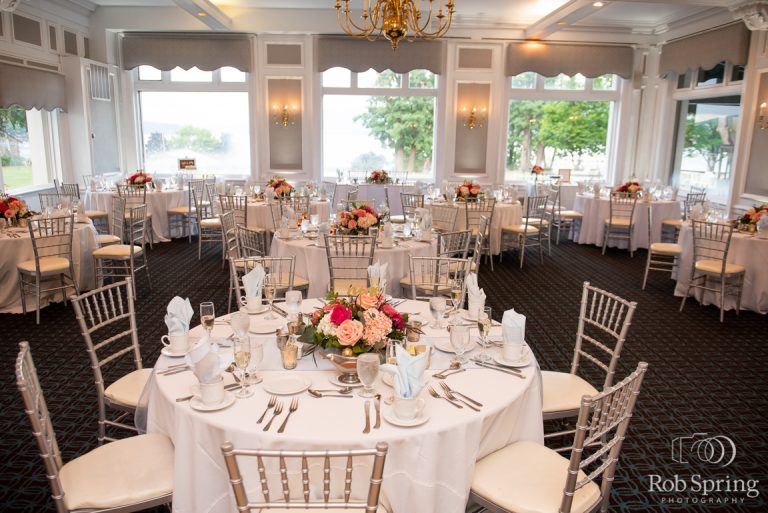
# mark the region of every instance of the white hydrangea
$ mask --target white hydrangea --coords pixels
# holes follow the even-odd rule
[[[324,335],[329,336],[336,336],[336,326],[332,323],[330,319],[331,316],[329,312],[321,319],[317,327],[317,331]]]

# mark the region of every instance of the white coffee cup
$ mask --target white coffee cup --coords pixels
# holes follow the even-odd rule
[[[203,404],[210,405],[218,404],[222,402],[224,398],[224,390],[223,377],[219,376],[217,380],[212,383],[199,383],[200,391],[200,398]]]
[[[502,348],[502,355],[505,361],[512,362],[518,362],[525,361],[527,358],[529,349],[527,345],[523,344],[505,343]]]
[[[261,296],[244,296],[240,298],[242,303],[249,312],[257,312],[262,305],[262,300]]]
[[[412,420],[421,416],[425,406],[425,402],[424,399],[415,397],[409,398],[396,397],[394,399],[394,413],[399,419],[406,420]]]
[[[172,353],[179,354],[186,353],[189,348],[188,333],[183,335],[164,335],[161,337],[161,341],[165,346],[169,348]]]

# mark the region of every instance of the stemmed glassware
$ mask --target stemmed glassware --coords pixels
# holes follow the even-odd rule
[[[481,350],[477,357],[478,360],[483,361],[488,361],[492,358],[486,353],[488,335],[492,324],[492,311],[491,307],[484,307],[482,308],[478,308],[477,315],[477,324],[480,335],[480,342]]]
[[[461,280],[455,279],[450,279],[448,282],[448,286],[450,287],[451,301],[452,304],[451,315],[457,314],[461,307],[461,302],[463,293],[463,289],[462,285]]]
[[[230,325],[234,332],[237,337],[243,337],[247,336],[248,330],[250,326],[250,320],[249,316],[246,312],[238,311],[233,313],[230,317]]]
[[[452,363],[457,363],[461,365],[467,362],[463,355],[469,349],[470,337],[469,326],[455,324],[451,326],[450,335],[450,343],[456,354],[456,358],[452,360]]]
[[[248,388],[245,377],[247,368],[250,362],[251,354],[251,350],[249,336],[244,337],[235,337],[234,344],[234,355],[235,363],[240,375],[240,389],[236,395],[239,398],[244,398],[252,396],[253,392]]]
[[[376,395],[373,385],[374,384],[379,371],[380,362],[378,353],[362,353],[357,358],[357,365],[356,365],[358,377],[365,387],[358,393],[359,396],[369,398],[375,397]]]
[[[259,383],[264,380],[256,374],[256,370],[263,360],[263,351],[264,347],[263,343],[255,337],[249,337],[250,343],[250,358],[249,363],[246,369],[246,377],[245,381],[250,385]]]
[[[202,302],[200,305],[200,315],[201,323],[208,335],[210,337],[215,321],[215,310],[213,302]]]
[[[265,316],[265,320],[274,320],[278,318],[273,312],[272,307],[276,292],[276,281],[272,274],[267,274],[264,279],[263,290],[264,297],[267,301],[269,306],[269,312],[267,316]]]
[[[443,328],[441,320],[443,318],[446,308],[446,298],[440,296],[430,298],[429,302],[430,308],[431,313],[435,319],[434,323],[429,326],[433,328],[439,329]]]

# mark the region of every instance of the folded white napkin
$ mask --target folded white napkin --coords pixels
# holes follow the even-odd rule
[[[381,366],[381,369],[393,376],[393,387],[397,397],[406,398],[417,397],[424,386],[424,374],[427,364],[427,352],[421,353],[414,357],[409,354],[403,347],[398,344],[395,349],[398,365],[386,364]]]
[[[257,264],[255,267],[242,277],[242,281],[246,296],[249,297],[259,297],[261,296],[265,275],[265,270],[261,264]]]
[[[479,308],[483,308],[486,300],[486,295],[483,290],[484,289],[479,288],[478,281],[476,273],[468,273],[466,280],[467,293],[469,310],[471,315],[475,314]]]
[[[421,222],[420,227],[422,232],[428,231],[432,229],[432,217],[431,212],[428,210],[424,212],[421,218]]]
[[[520,345],[524,344],[525,336],[525,328],[526,318],[524,315],[517,313],[512,309],[504,312],[502,320],[502,336],[505,344]]]
[[[189,326],[191,319],[194,314],[194,310],[191,306],[189,299],[183,299],[177,296],[172,299],[168,305],[165,317],[165,322],[168,328],[168,336],[177,336],[186,334],[189,330]]]
[[[383,290],[387,290],[386,289],[388,278],[388,263],[381,263],[378,261],[372,265],[368,267],[368,274],[370,277],[377,276],[379,277],[379,288]]]
[[[597,183],[593,185],[593,192],[595,196],[599,196],[600,194],[601,188],[601,184],[599,183]]]
[[[393,223],[388,222],[386,224],[385,222],[382,232],[382,234],[384,238],[389,238],[391,239],[394,235],[394,228],[392,224]]]
[[[208,336],[207,332],[185,356],[185,361],[192,369],[194,374],[201,383],[213,383],[217,381],[221,375],[223,370],[227,366],[222,361],[218,355],[218,348]]]

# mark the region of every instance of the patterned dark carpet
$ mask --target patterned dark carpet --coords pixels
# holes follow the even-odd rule
[[[626,252],[614,250],[601,257],[599,248],[562,243],[542,265],[536,258],[527,259],[525,269],[519,270],[515,255],[507,254],[502,264],[496,259],[494,272],[485,264],[479,277],[497,317],[512,306],[527,316],[527,338],[543,369],[567,371],[570,366],[583,280],[639,303],[617,373],[622,378],[643,359],[650,365],[614,483],[611,511],[641,511],[768,512],[766,481],[768,477],[768,415],[768,318],[749,312],[727,313],[724,325],[718,322],[718,309],[689,302],[684,313],[678,313],[679,299],[673,296],[674,282],[659,272],[652,275],[646,291],[640,290],[645,253],[639,250],[633,259]],[[34,324],[34,315],[0,315],[4,343],[0,349],[2,414],[0,418],[0,500],[2,511],[25,512],[54,511],[50,493],[16,386],[13,369],[18,340],[30,341],[65,461],[96,447],[96,400],[88,358],[70,305],[57,304],[43,310],[41,326]],[[212,246],[198,263],[196,246],[179,240],[159,245],[149,254],[154,288],[150,291],[142,274],[138,279],[139,297],[137,312],[144,362],[150,366],[159,354],[158,338],[166,332],[163,317],[167,303],[175,295],[189,297],[193,305],[212,299],[220,312],[226,310],[227,274]],[[697,454],[684,453],[689,463],[676,463],[671,452],[672,439],[697,433],[728,436],[736,446],[735,460],[725,468],[697,460]]]

